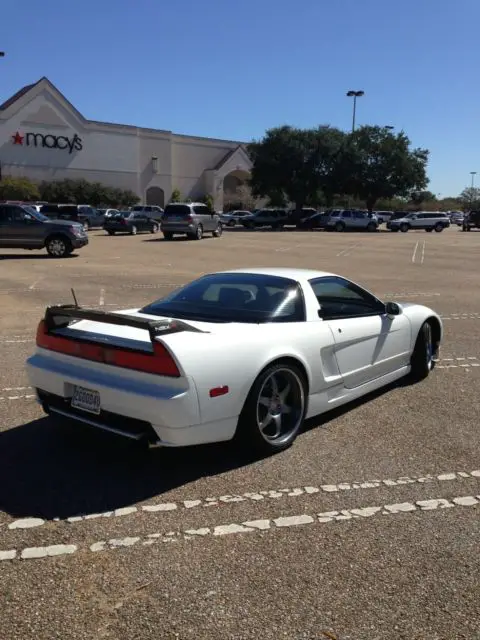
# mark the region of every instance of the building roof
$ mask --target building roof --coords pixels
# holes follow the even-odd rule
[[[13,104],[29,91],[41,82],[43,78],[38,81],[32,84],[26,85],[1,104],[0,105],[0,110],[5,110]]]
[[[139,127],[135,125],[128,125],[103,121],[90,120],[84,117],[76,108],[65,96],[47,77],[44,76],[37,81],[23,87],[0,105],[0,112],[7,109],[29,92],[34,89],[43,82],[50,86],[61,98],[77,115],[83,122],[94,125],[98,125],[110,127],[118,127],[157,132],[171,134],[171,131],[157,129],[153,129],[149,127]],[[175,133],[176,137],[194,138],[213,141],[226,142],[230,144],[235,144],[242,148],[243,142],[209,137]],[[223,158],[220,163],[221,167],[230,156]],[[238,149],[233,149],[232,154]]]

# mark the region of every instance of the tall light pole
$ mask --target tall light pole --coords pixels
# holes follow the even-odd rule
[[[361,90],[356,91],[352,90],[349,90],[346,94],[347,97],[353,97],[353,108],[352,129],[352,134],[355,130],[356,110],[356,102],[357,98],[364,96],[365,91]]]
[[[473,190],[474,186],[474,178],[477,173],[476,171],[472,171],[470,172],[471,178],[471,187]]]

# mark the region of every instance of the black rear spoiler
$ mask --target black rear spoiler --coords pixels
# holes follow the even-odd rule
[[[75,320],[85,320],[114,325],[125,326],[149,331],[151,342],[158,336],[185,331],[205,333],[205,332],[189,324],[176,319],[170,319],[154,320],[99,310],[79,307],[75,305],[53,305],[46,308],[44,319],[47,332],[66,328]]]

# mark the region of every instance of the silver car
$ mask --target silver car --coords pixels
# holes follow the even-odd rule
[[[335,210],[330,213],[330,215],[326,225],[327,230],[343,231],[348,230],[366,230],[370,232],[373,232],[377,230],[379,225],[378,220],[375,214],[359,210]]]
[[[165,239],[170,240],[176,235],[185,235],[189,238],[198,240],[202,239],[204,233],[211,233],[215,237],[221,237],[223,229],[222,224],[218,214],[210,210],[208,206],[203,203],[193,202],[195,203],[171,203],[166,206],[162,218],[161,225],[161,229]]]

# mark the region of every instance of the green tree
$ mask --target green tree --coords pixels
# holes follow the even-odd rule
[[[476,188],[469,187],[464,189],[460,195],[459,198],[465,210],[474,210],[480,208],[480,189]]]
[[[358,129],[350,136],[349,151],[350,177],[347,184],[347,193],[358,196],[365,201],[368,209],[372,210],[376,202],[381,198],[407,197],[414,191],[420,191],[424,189],[428,182],[426,171],[429,151],[419,148],[411,149],[410,139],[402,132],[395,134],[385,127],[373,126],[365,126]]]
[[[27,178],[23,177],[18,178],[6,176],[0,182],[0,200],[13,200],[32,201],[40,199],[40,193],[37,185]]]
[[[337,158],[343,147],[346,134],[337,129],[327,126],[304,130],[287,126],[268,130],[262,140],[252,142],[247,149],[253,161],[251,180],[252,193],[257,196],[268,196],[271,200],[281,195],[289,201],[294,202],[297,209],[318,200],[319,192],[332,194],[338,191]]]
[[[181,202],[181,193],[179,189],[178,188],[174,188],[171,195],[170,199],[170,203],[176,203]]]
[[[212,195],[210,194],[206,194],[206,195],[201,198],[200,197],[200,202],[202,202],[208,206],[209,210],[213,212],[214,210],[214,200]]]

